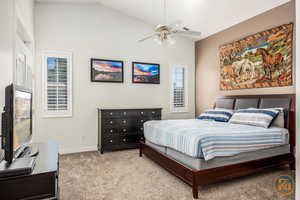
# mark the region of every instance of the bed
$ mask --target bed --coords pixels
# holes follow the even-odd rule
[[[192,187],[193,197],[197,200],[199,186],[250,174],[270,168],[288,164],[290,169],[294,169],[295,161],[294,155],[295,151],[295,94],[287,94],[285,95],[268,95],[234,96],[218,97],[215,103],[215,107],[219,108],[234,109],[257,108],[284,108],[284,127],[280,128],[272,127],[268,129],[258,128],[251,128],[245,125],[233,125],[228,123],[206,122],[197,119],[185,120],[178,120],[152,121],[144,125],[145,134],[146,140],[140,142],[140,156],[144,155],[152,160],[185,182]],[[250,139],[244,140],[246,148],[253,143],[254,149],[239,150],[221,151],[209,151],[209,149],[205,149],[205,144],[202,143],[202,151],[197,151],[199,148],[198,144],[200,140],[194,143],[189,142],[188,137],[195,137],[194,130],[201,130],[204,134],[209,132],[210,126],[213,129],[214,137],[218,137],[224,130],[228,137],[228,143],[234,140],[238,140],[242,136],[256,135],[258,137],[268,134],[268,137],[264,137],[265,142],[260,146]],[[181,138],[180,142],[174,138],[174,134]],[[243,144],[243,139],[239,141]]]

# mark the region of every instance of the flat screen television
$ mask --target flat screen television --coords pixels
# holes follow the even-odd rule
[[[31,90],[12,84],[5,88],[5,104],[4,111],[2,114],[2,147],[4,150],[4,158],[8,163],[12,163],[13,160],[30,144],[32,135],[32,94]]]

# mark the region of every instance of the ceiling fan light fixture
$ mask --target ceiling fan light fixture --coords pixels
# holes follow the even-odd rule
[[[176,43],[175,39],[171,36],[176,35],[180,35],[187,36],[185,35],[199,36],[201,32],[197,31],[193,31],[188,28],[184,26],[181,26],[181,22],[182,21],[178,20],[176,22],[169,24],[167,24],[167,19],[166,0],[162,0],[164,1],[164,22],[161,24],[157,25],[154,31],[154,33],[149,36],[143,38],[138,42],[142,42],[148,39],[153,38],[153,39],[156,43],[160,45],[164,43],[166,43],[170,45],[172,45]]]
[[[164,31],[165,32],[160,32],[159,34],[155,35],[153,39],[157,44],[161,45],[166,43],[170,45],[172,45],[176,43],[176,41],[168,32]]]

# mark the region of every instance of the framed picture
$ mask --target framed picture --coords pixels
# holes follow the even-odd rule
[[[124,72],[123,65],[123,61],[112,60],[96,59],[92,58],[91,61],[91,81],[94,82],[116,82],[121,83],[123,82]]]
[[[137,62],[133,62],[132,65],[132,82],[135,83],[158,84],[160,84],[160,64],[146,63]]]
[[[223,90],[246,89],[254,88],[275,87],[288,86],[293,85],[293,63],[292,59],[293,47],[293,24],[286,24],[263,31],[246,37],[237,41],[220,46],[220,89]]]

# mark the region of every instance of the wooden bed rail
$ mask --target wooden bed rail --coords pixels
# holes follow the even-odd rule
[[[291,153],[272,157],[255,160],[241,163],[208,169],[202,170],[194,170],[186,166],[171,158],[165,154],[158,151],[141,141],[140,144],[140,157],[145,155],[149,158],[168,171],[180,179],[184,182],[192,187],[193,198],[198,200],[198,192],[199,186],[209,184],[215,183],[226,180],[251,174],[271,168],[277,167],[288,164],[291,166],[294,162],[294,157]]]

